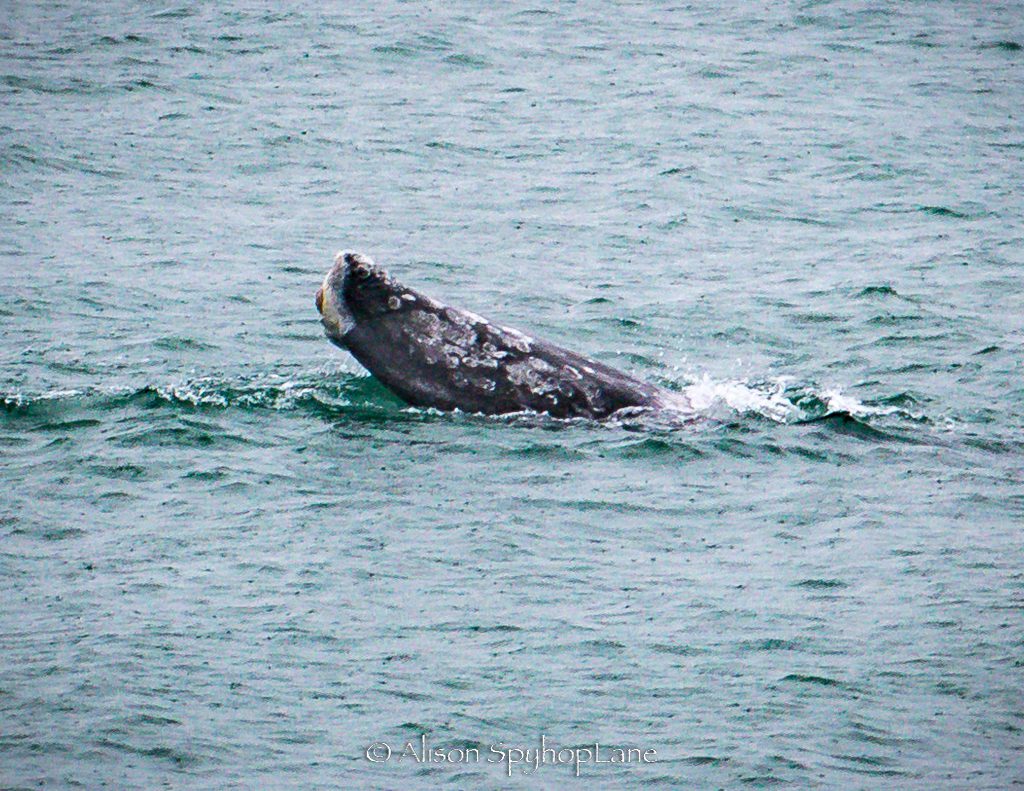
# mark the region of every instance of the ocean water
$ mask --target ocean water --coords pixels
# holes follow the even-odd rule
[[[0,786],[7,788],[910,788],[1005,788],[1024,782],[1024,371],[1024,8],[1018,2],[933,2],[422,4],[385,0],[367,5],[7,3],[0,25]],[[407,408],[323,338],[312,297],[337,248],[361,249],[412,286],[690,395],[702,417],[688,426],[446,414]],[[560,750],[653,749],[653,760],[573,766],[566,752],[533,766],[524,752],[544,741]]]

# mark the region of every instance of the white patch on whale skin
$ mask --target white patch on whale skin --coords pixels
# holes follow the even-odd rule
[[[467,367],[474,368],[484,368],[493,370],[497,370],[499,366],[499,359],[483,350],[479,347],[473,347],[467,351],[463,358],[463,362]]]
[[[437,315],[431,312],[418,310],[413,310],[408,315],[408,319],[402,330],[409,343],[409,350],[412,357],[421,353],[429,365],[437,364],[445,358],[446,354],[443,332],[443,323]]]
[[[442,326],[442,332],[446,341],[461,348],[466,352],[473,348],[477,337],[475,328],[462,312],[451,308],[446,308],[443,313],[446,321]]]
[[[506,341],[512,347],[524,353],[529,353],[531,350],[531,345],[535,340],[516,329],[505,326],[498,327],[502,335],[502,339]]]
[[[445,366],[453,371],[463,367],[463,358],[466,350],[460,346],[447,343],[444,346]]]
[[[496,361],[508,356],[508,351],[498,349],[494,344],[487,340],[482,347],[483,351],[488,357],[493,359]]]
[[[506,370],[509,381],[516,385],[525,386],[532,393],[540,397],[558,390],[557,369],[543,359],[537,358],[528,358],[509,365]]]
[[[489,325],[489,323],[486,319],[479,315],[470,311],[462,311],[473,323],[478,324]]]
[[[404,329],[405,333],[411,337],[427,342],[438,342],[442,340],[443,321],[435,314],[427,311],[412,311],[409,315],[409,321]]]
[[[418,308],[423,303],[422,296],[417,296],[417,307],[408,312],[401,331],[407,342],[410,356],[423,358],[427,364],[441,366],[453,372],[463,369],[476,373],[467,379],[474,386],[490,392],[496,387],[490,380],[491,373],[499,368],[503,359],[509,356],[509,352],[490,341],[481,342],[478,315],[446,306],[439,311]],[[490,325],[485,324],[486,328],[493,330]]]

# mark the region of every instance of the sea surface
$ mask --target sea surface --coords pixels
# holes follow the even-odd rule
[[[41,3],[6,2],[0,23],[0,787],[114,789],[764,788],[1003,789],[1024,783],[1024,12],[1021,2],[530,3]],[[407,408],[322,335],[313,294],[338,249],[362,250],[408,285],[688,395],[700,417],[684,426],[637,418],[599,422],[451,414]],[[594,745],[656,751],[651,761],[571,765]],[[511,760],[542,742],[562,751],[538,766]]]

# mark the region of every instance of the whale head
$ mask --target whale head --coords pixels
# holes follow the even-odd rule
[[[371,322],[379,316],[388,314],[395,306],[395,284],[382,267],[377,265],[369,255],[343,250],[334,257],[334,265],[325,277],[323,283],[316,291],[316,305],[325,332],[332,341],[343,348],[349,347],[344,338],[361,323]]]
[[[344,337],[355,328],[356,318],[349,304],[345,285],[356,280],[366,280],[377,268],[369,255],[343,250],[334,256],[334,265],[324,278],[324,282],[316,291],[316,306],[328,337],[340,346],[345,346]]]

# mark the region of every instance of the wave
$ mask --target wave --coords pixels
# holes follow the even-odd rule
[[[836,387],[821,388],[808,384],[799,384],[791,377],[782,376],[759,381],[741,380],[718,381],[703,373],[701,377],[682,387],[682,391],[697,411],[703,414],[721,414],[723,407],[735,413],[756,415],[780,423],[803,423],[820,420],[833,415],[841,415],[860,420],[888,416],[894,416],[926,423],[927,417],[922,413],[914,413],[905,407],[917,403],[903,394],[883,399],[876,403],[862,401]]]
[[[375,408],[382,410],[400,409],[403,405],[370,376],[344,372],[318,372],[290,377],[273,374],[198,377],[175,383],[105,388],[59,389],[37,392],[0,392],[0,405],[8,416],[40,416],[72,409],[103,411],[133,406],[145,409],[155,408],[272,411],[303,411],[336,414]]]
[[[242,410],[256,412],[301,412],[329,418],[416,419],[442,417],[444,413],[407,406],[366,373],[320,369],[290,374],[264,373],[230,376],[202,376],[175,382],[109,388],[57,389],[35,392],[0,392],[0,413],[13,420],[21,417],[54,419],[68,413],[102,412],[124,408],[190,410]],[[911,411],[918,403],[908,394],[898,394],[868,404],[835,388],[820,388],[785,377],[757,381],[739,380],[717,380],[705,374],[684,382],[664,382],[689,407],[680,413],[681,420],[669,420],[670,426],[707,422],[728,423],[745,416],[781,424],[798,424],[831,421],[840,431],[847,421],[865,425],[879,418],[893,417],[901,421],[930,422],[925,415]],[[664,416],[653,416],[641,410],[613,415],[612,425],[664,427]],[[543,416],[520,413],[484,419],[511,422],[577,423],[590,421],[559,421]]]

